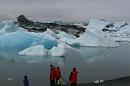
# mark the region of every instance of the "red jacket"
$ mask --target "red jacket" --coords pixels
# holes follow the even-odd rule
[[[56,72],[56,78],[59,79],[61,78],[61,73],[60,69],[57,69]]]
[[[52,69],[51,67],[50,74],[50,80],[55,80],[56,78],[56,70],[54,66]]]
[[[71,84],[77,84],[77,76],[78,72],[76,71],[72,71],[70,75],[70,79],[69,79]]]

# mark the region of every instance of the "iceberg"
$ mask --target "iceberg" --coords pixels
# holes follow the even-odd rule
[[[41,45],[38,45],[34,46],[27,48],[17,54],[21,55],[34,56],[42,56],[47,55],[48,50],[43,47],[45,46]]]
[[[106,27],[104,26],[111,24],[111,23],[103,21],[97,20],[91,20],[88,26],[87,27],[87,28],[84,34],[83,34],[78,38],[74,39],[70,39],[63,37],[59,40],[62,41],[66,43],[71,45],[86,46],[96,46],[111,47],[115,47],[119,46],[119,44],[115,42],[111,36],[107,33],[103,32],[102,29]]]
[[[113,38],[110,38],[109,35],[106,34],[105,36],[101,38],[100,36],[100,38],[96,36],[94,36],[96,35],[92,33],[94,32],[87,32],[87,35],[83,34],[83,35],[76,39],[72,39],[74,40],[70,39],[72,40],[66,38],[62,38],[61,41],[63,41],[70,45],[81,46],[91,46],[91,47],[95,46],[96,48],[96,46],[111,47],[117,47],[120,45],[114,41]]]
[[[65,56],[66,52],[66,44],[65,43],[61,43],[60,45],[59,43],[57,47],[53,47],[49,52],[50,52],[50,55],[55,56]]]

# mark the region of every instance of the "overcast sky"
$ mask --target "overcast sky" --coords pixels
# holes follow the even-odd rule
[[[18,15],[23,14],[28,17],[34,20],[46,21],[47,20],[54,20],[56,19],[66,21],[86,21],[92,18],[100,19],[117,20],[124,20],[129,21],[130,19],[130,0],[0,0],[0,19],[7,19],[12,18],[10,19],[15,19]]]

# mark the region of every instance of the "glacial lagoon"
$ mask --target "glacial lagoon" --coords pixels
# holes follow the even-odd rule
[[[121,77],[128,76],[130,75],[130,43],[124,42],[119,44],[122,46],[115,48],[95,47],[74,47],[67,49],[67,52],[65,57],[58,57],[46,56],[42,57],[30,56],[21,56],[16,53],[20,52],[16,49],[8,48],[1,48],[0,51],[0,86],[23,86],[23,82],[22,82],[24,74],[28,75],[29,80],[30,82],[30,86],[49,86],[49,70],[50,72],[49,65],[52,64],[53,64],[60,67],[62,71],[62,75],[66,81],[67,80],[68,80],[70,72],[73,67],[76,67],[78,70],[78,83],[85,83],[92,82],[96,80],[108,80]],[[66,84],[66,82],[62,81],[63,84]]]

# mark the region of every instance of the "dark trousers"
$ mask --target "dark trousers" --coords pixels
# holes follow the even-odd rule
[[[55,80],[50,80],[50,86],[57,86],[55,84]]]
[[[77,86],[77,84],[75,83],[71,83],[71,86]]]

